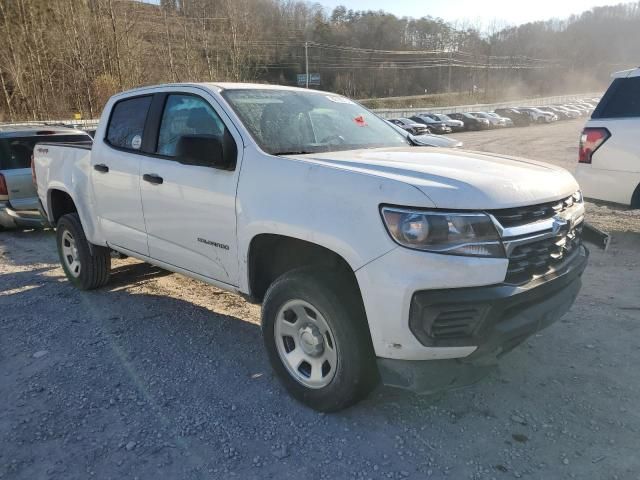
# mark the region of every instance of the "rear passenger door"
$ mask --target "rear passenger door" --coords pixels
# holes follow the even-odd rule
[[[214,99],[207,93],[198,89],[183,88],[178,90],[156,95],[150,116],[150,124],[157,124],[153,155],[148,155],[142,160],[140,184],[150,257],[200,275],[231,285],[238,285],[238,260],[237,256],[235,199],[242,145],[240,136]],[[176,157],[176,145],[181,135],[200,135],[222,137],[226,131],[234,140],[237,152],[235,171],[230,171],[209,167],[181,164]]]
[[[144,151],[143,144],[145,137],[145,122],[153,98],[151,94],[119,100],[113,105],[104,138],[93,141],[104,143],[93,149],[91,157],[91,174],[96,211],[101,229],[109,245],[147,256],[149,252],[140,194],[140,169]]]

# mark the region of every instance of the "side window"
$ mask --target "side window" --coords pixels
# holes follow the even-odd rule
[[[113,108],[107,131],[106,141],[113,146],[126,149],[139,150],[142,144],[142,138],[146,119],[152,98],[151,96],[143,96],[122,100],[116,103]]]
[[[621,78],[614,80],[607,93],[591,118],[611,118],[640,117],[640,77],[631,77],[629,78]]]
[[[222,142],[225,130],[225,126],[220,118],[210,105],[204,99],[192,95],[172,94],[167,97],[159,131],[157,148],[156,153],[171,157],[175,156],[176,147],[179,138],[184,135],[194,135],[213,136],[218,137]]]

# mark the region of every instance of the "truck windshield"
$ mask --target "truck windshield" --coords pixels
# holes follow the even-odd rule
[[[324,92],[309,92],[289,90],[255,89],[230,89],[222,92],[223,96],[235,111],[260,147],[266,152],[274,155],[311,153],[355,149],[406,146],[410,142],[384,121],[358,104],[344,97]]]

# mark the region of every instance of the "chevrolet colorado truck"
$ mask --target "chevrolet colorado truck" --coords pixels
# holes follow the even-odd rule
[[[333,93],[277,86],[225,83],[163,85],[132,90],[112,97],[104,109],[92,146],[39,143],[34,154],[38,195],[50,223],[56,226],[58,255],[68,280],[80,289],[94,289],[107,284],[114,251],[240,294],[262,305],[262,329],[266,350],[274,371],[291,395],[319,411],[335,411],[352,405],[381,383],[425,393],[475,382],[495,364],[498,358],[538,330],[556,321],[570,308],[580,288],[588,254],[580,239],[585,210],[578,185],[569,172],[542,162],[457,150],[421,146],[355,102]]]

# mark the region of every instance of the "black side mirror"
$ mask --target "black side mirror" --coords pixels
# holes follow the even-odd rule
[[[176,147],[176,158],[180,163],[188,165],[218,168],[232,171],[235,167],[237,152],[233,139],[227,131],[225,131],[225,138],[221,141],[217,136],[207,135],[184,135],[179,138]]]

